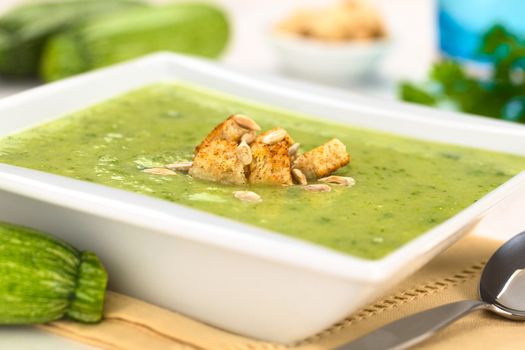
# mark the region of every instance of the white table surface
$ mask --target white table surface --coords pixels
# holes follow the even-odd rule
[[[429,66],[435,56],[435,25],[434,0],[373,0],[378,6],[385,18],[391,34],[394,39],[394,43],[388,55],[379,68],[378,78],[372,82],[354,84],[350,83],[342,87],[352,91],[387,99],[395,99],[395,83],[401,79],[424,79]],[[244,70],[261,72],[271,74],[282,74],[275,56],[266,41],[267,28],[277,19],[299,6],[322,4],[325,0],[215,0],[228,10],[234,29],[234,35],[227,52],[223,59],[223,63]],[[94,348],[59,337],[29,327],[0,327],[0,349],[33,350],[57,350],[61,349],[76,350],[86,350]],[[525,194],[518,194],[506,206],[498,208],[475,229],[477,234],[504,240],[525,229],[525,219],[518,208],[525,208]],[[36,82],[8,82],[0,80],[0,98],[18,92],[36,85]],[[18,2],[20,0],[0,0],[0,12]]]

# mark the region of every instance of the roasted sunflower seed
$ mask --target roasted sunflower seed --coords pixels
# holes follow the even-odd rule
[[[245,202],[256,203],[262,202],[262,198],[257,193],[250,191],[235,191],[236,192],[233,192],[234,197],[235,197],[240,200]]]
[[[253,130],[257,131],[261,129],[257,123],[251,118],[247,116],[240,114],[237,114],[233,115],[233,120],[241,127],[246,129]]]
[[[271,145],[281,141],[287,136],[287,134],[286,130],[282,129],[277,129],[268,133],[262,137],[261,141],[265,144]]]
[[[177,175],[177,173],[172,170],[166,168],[162,168],[158,167],[160,168],[149,168],[142,170],[145,173],[156,175],[170,176]]]
[[[352,177],[348,177],[338,176],[333,175],[331,176],[325,177],[318,180],[318,181],[328,183],[336,184],[348,187],[355,185],[356,181]]]
[[[288,151],[288,155],[292,157],[296,155],[300,146],[300,144],[299,143],[295,143],[289,147]]]
[[[188,172],[191,167],[193,163],[194,162],[188,161],[184,161],[186,162],[178,162],[169,164],[165,166],[168,169],[183,172]]]
[[[256,132],[253,130],[249,132],[242,135],[241,140],[248,144],[250,144],[255,140],[256,136]]]
[[[237,157],[243,165],[249,165],[252,161],[252,154],[250,146],[244,141],[240,141],[242,142],[238,145],[236,152]]]
[[[311,192],[329,192],[331,191],[331,187],[325,184],[310,184],[312,185],[308,185],[302,186],[303,188],[304,189]]]
[[[292,176],[297,183],[301,185],[307,185],[307,181],[306,177],[301,170],[295,168],[293,169],[292,170]]]

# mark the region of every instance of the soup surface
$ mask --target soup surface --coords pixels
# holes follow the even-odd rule
[[[443,144],[420,141],[329,122],[240,100],[191,86],[172,83],[159,83],[139,89],[68,116],[0,140],[0,162],[62,175],[160,198],[291,236],[359,257],[370,259],[380,258],[462,210],[525,168],[525,158],[516,156]],[[196,180],[186,175],[162,176],[143,173],[141,169],[192,159],[193,149],[213,127],[235,112],[250,115],[264,129],[280,126],[287,130],[304,152],[336,136],[345,143],[352,159],[350,165],[339,170],[336,174],[356,178],[356,186],[348,188],[334,186],[330,193],[314,193],[303,190],[300,186],[280,187],[251,186],[264,200],[260,203],[244,203],[233,197],[232,192],[244,188]]]

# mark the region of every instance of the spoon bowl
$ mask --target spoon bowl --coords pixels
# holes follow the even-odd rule
[[[488,261],[482,273],[479,286],[480,301],[474,300],[457,302],[441,306],[415,314],[393,322],[373,332],[337,349],[338,350],[364,350],[405,349],[424,341],[443,328],[464,316],[476,310],[488,310],[508,319],[525,321],[525,232],[521,232],[508,241],[497,250]]]
[[[480,280],[479,293],[481,299],[492,306],[491,310],[503,317],[518,320],[525,320],[525,231],[510,240],[497,250],[489,260],[484,269]]]

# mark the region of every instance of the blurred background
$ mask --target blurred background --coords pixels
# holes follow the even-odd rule
[[[431,0],[374,0],[373,2],[382,15],[394,41],[385,58],[377,67],[381,81],[353,86],[352,81],[348,83],[349,87],[363,92],[391,97],[395,95],[393,89],[396,81],[403,78],[423,78],[435,54],[436,32],[435,2]],[[221,7],[226,13],[231,27],[231,37],[220,60],[226,64],[240,69],[275,74],[285,74],[280,65],[280,60],[272,45],[270,37],[272,26],[299,9],[311,7],[321,7],[337,3],[329,0],[217,0],[209,2]],[[7,95],[30,84],[18,81],[7,81],[3,78],[0,82],[0,95]],[[1,0],[0,5],[0,13],[4,13],[27,0]],[[169,2],[156,0],[155,3],[165,3]]]
[[[158,50],[167,50],[208,57],[231,67],[256,74],[284,75],[291,78],[311,81],[381,98],[396,99],[447,109],[457,110],[525,124],[525,88],[523,70],[525,66],[525,23],[519,16],[525,12],[525,1],[517,0],[222,0],[208,0],[205,7],[176,8],[193,1],[89,0],[43,0],[40,5],[23,5],[32,1],[14,0],[1,0],[0,8],[0,98],[43,82],[55,80]]]

